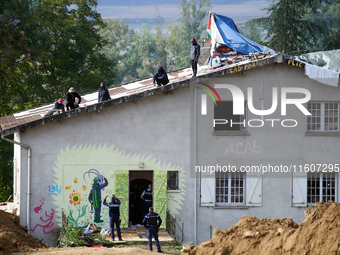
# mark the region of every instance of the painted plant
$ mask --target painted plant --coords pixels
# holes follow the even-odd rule
[[[68,218],[70,224],[74,225],[78,225],[78,221],[85,216],[86,216],[86,210],[88,206],[88,204],[81,204],[82,194],[74,189],[70,194],[69,192],[69,202],[70,206]],[[78,179],[76,176],[74,179],[74,183],[75,188],[84,188],[81,186],[79,187],[78,183]],[[66,185],[65,190],[70,190],[72,186],[71,184],[71,186],[67,186]],[[87,194],[83,195],[86,196],[86,195]]]

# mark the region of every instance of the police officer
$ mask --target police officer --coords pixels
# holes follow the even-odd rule
[[[152,253],[152,236],[154,237],[156,246],[157,248],[157,252],[161,253],[162,252],[160,246],[158,238],[158,229],[162,223],[162,220],[158,214],[153,212],[153,208],[151,206],[149,209],[149,213],[146,215],[145,216],[142,223],[147,229],[147,236],[149,245],[149,249]]]
[[[143,218],[149,212],[149,208],[152,207],[153,193],[152,188],[152,184],[148,184],[148,189],[143,191],[143,192],[140,197],[141,199],[145,201],[144,206]]]
[[[115,197],[115,196],[113,193],[111,200],[112,201],[108,203],[107,204],[106,199],[108,195],[106,195],[104,200],[103,203],[104,205],[109,207],[109,208],[110,228],[112,240],[114,241],[114,223],[116,226],[117,232],[119,241],[123,241],[121,237],[120,224],[121,220],[119,219],[120,215],[119,207],[121,203],[119,199]]]

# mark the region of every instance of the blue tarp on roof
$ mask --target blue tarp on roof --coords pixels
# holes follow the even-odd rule
[[[265,46],[260,45],[252,41],[244,36],[240,34],[233,20],[225,16],[215,14],[215,22],[218,30],[221,35],[224,42],[227,46],[237,51],[238,53],[245,54],[261,52],[269,52],[272,54],[276,54],[275,51]]]

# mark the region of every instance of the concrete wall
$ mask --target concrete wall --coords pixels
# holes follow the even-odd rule
[[[340,149],[339,136],[332,137],[322,136],[306,136],[307,118],[303,113],[294,106],[287,106],[287,116],[281,116],[280,109],[280,93],[278,109],[271,115],[263,117],[270,119],[294,119],[298,121],[298,126],[293,128],[286,128],[277,123],[274,128],[270,127],[270,121],[262,128],[248,127],[247,135],[241,136],[226,135],[218,136],[214,135],[213,121],[214,115],[214,104],[212,99],[208,96],[207,116],[201,115],[201,95],[206,93],[198,88],[197,93],[197,166],[217,165],[234,165],[238,168],[242,165],[258,165],[263,164],[282,165],[312,163],[338,163],[338,153]],[[240,209],[229,207],[222,208],[217,206],[199,207],[198,212],[198,242],[210,239],[210,225],[224,229],[238,222],[242,215],[251,215],[259,218],[270,217],[290,217],[299,222],[304,218],[304,208],[291,207],[292,174],[267,174],[262,177],[262,205],[258,207],[244,207]],[[260,68],[253,69],[240,73],[209,80],[208,84],[212,86],[216,84],[233,84],[240,88],[246,97],[248,87],[252,87],[254,94],[254,105],[256,109],[261,109],[260,99],[261,95],[260,85],[264,81],[264,109],[270,109],[272,101],[272,87],[277,87],[279,91],[283,87],[299,87],[308,89],[312,96],[311,101],[339,101],[340,93],[339,89],[315,82],[304,75],[304,70],[281,64],[274,64]],[[223,100],[232,101],[231,93],[226,89],[216,89]],[[261,119],[261,116],[254,115],[247,110],[248,119]],[[237,151],[230,148],[239,144]],[[193,87],[190,93],[194,93]],[[295,96],[290,94],[289,98]]]
[[[145,164],[144,170],[161,170],[149,168],[153,165],[161,165],[163,169],[170,168],[169,170],[181,170],[180,192],[168,193],[168,208],[178,216],[180,214],[182,219],[192,219],[191,205],[184,203],[183,198],[190,199],[191,192],[185,192],[194,189],[189,179],[189,166],[190,149],[189,145],[190,131],[190,110],[189,87],[174,90],[170,95],[159,94],[139,100],[135,103],[128,103],[104,109],[99,112],[93,112],[73,117],[60,122],[55,122],[31,129],[21,134],[21,142],[28,144],[32,147],[31,206],[31,228],[38,226],[32,234],[46,243],[55,245],[61,222],[61,209],[68,210],[75,207],[69,203],[69,194],[74,188],[82,194],[82,204],[89,204],[85,195],[89,193],[90,186],[82,187],[83,191],[77,186],[82,180],[85,169],[95,168],[105,172],[104,176],[108,179],[109,184],[102,196],[106,193],[113,194],[113,179],[114,170],[140,170],[139,165],[142,160]],[[21,190],[21,224],[26,225],[26,202],[24,198],[26,194],[26,175],[27,163],[25,159],[26,152],[22,149],[20,167],[22,175],[20,186]],[[54,225],[45,227],[46,232],[53,231],[45,234],[42,226],[41,215],[44,220],[53,218]],[[57,186],[63,190],[57,195],[48,191],[49,185]],[[185,225],[186,236],[190,236],[191,230],[191,221],[187,221]],[[106,221],[98,225],[109,228],[107,215],[105,217]],[[35,209],[41,205],[42,211],[37,213]],[[125,161],[121,162],[119,157],[124,157]],[[93,219],[88,215],[87,220]]]

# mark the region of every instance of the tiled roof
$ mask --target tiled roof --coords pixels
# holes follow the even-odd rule
[[[186,86],[192,83],[202,82],[209,79],[220,76],[242,71],[272,63],[277,55],[273,56],[269,55],[262,59],[258,60],[248,60],[214,69],[200,69],[197,78],[191,78],[192,75],[191,68],[183,69],[168,73],[170,83],[165,86],[159,87],[153,85],[152,78],[148,78],[114,88],[109,88],[110,97],[112,99],[98,104],[98,91],[91,93],[82,96],[82,100],[79,108],[67,112],[45,117],[44,116],[48,110],[52,108],[53,104],[46,105],[6,116],[0,118],[1,132],[5,135],[12,134],[17,131],[22,131],[34,127],[58,120],[60,120],[84,113],[97,110],[129,101],[133,101],[140,98]]]

